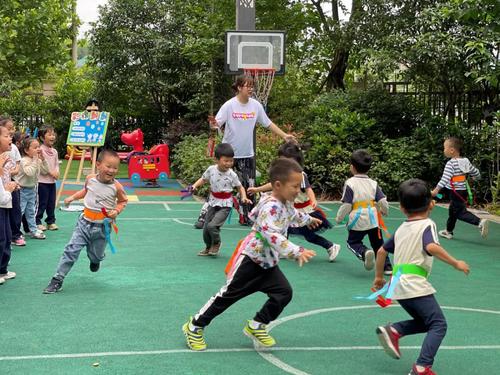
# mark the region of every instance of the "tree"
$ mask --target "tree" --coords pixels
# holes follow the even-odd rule
[[[70,55],[71,22],[72,14],[71,0],[32,0],[28,1],[10,0],[3,0],[0,9],[0,23],[2,27],[0,34],[0,84],[4,86],[10,84],[19,87],[30,85],[35,81],[44,78],[49,69],[69,61]]]

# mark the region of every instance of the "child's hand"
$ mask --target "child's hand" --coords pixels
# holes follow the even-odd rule
[[[12,181],[5,184],[5,190],[9,192],[12,192],[18,189],[18,183]]]
[[[247,190],[247,194],[250,195],[252,195],[258,192],[258,188],[256,187],[249,187]]]
[[[69,206],[74,199],[71,197],[66,197],[68,198],[64,199],[64,204],[67,208]]]
[[[208,118],[209,124],[211,129],[214,130],[218,129],[218,125],[216,120],[214,116],[213,115],[209,115]]]
[[[436,197],[438,195],[439,191],[439,190],[440,189],[436,188],[434,189],[433,189],[431,193],[432,197]]]
[[[308,263],[310,259],[316,255],[316,252],[312,250],[308,250],[306,249],[301,253],[299,257],[296,258],[298,262],[300,267],[302,267],[304,263]]]
[[[311,199],[310,202],[311,207],[314,209],[318,208],[317,207],[317,200],[315,199]]]
[[[59,173],[56,171],[51,171],[53,172],[49,172],[49,175],[53,178],[57,180],[58,178],[59,180]]]
[[[310,229],[313,229],[318,227],[322,224],[322,220],[312,217],[310,218],[312,219],[311,222],[306,226]]]
[[[377,276],[374,280],[373,285],[374,288],[378,290],[382,288],[385,284],[385,282],[386,282],[384,278],[377,278]]]
[[[0,155],[0,167],[3,167],[5,164],[10,158],[9,152],[5,152],[1,154]]]
[[[249,198],[245,197],[246,198],[242,198],[241,200],[243,204],[251,204],[253,203]]]
[[[461,271],[467,275],[470,273],[470,269],[469,265],[465,262],[464,261],[458,260],[455,266],[455,270],[456,269],[460,271]]]
[[[115,219],[118,215],[118,211],[116,210],[108,210],[107,213],[107,217],[113,219]]]

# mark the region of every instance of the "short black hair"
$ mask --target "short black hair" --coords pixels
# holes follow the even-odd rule
[[[361,149],[357,149],[359,150],[354,151],[351,156],[351,164],[353,165],[357,172],[362,173],[367,173],[370,169],[373,161],[372,157],[368,152],[367,150]]]
[[[454,148],[459,153],[461,153],[463,147],[463,143],[462,140],[456,137],[449,137],[445,140],[449,142],[450,146]]]
[[[8,122],[13,122],[13,119],[11,117],[7,116],[0,116],[0,126],[6,126]]]
[[[273,184],[278,181],[283,183],[288,181],[290,174],[294,172],[298,173],[302,173],[303,169],[295,160],[288,158],[281,157],[274,160],[271,164],[269,171],[269,178],[271,183]]]
[[[304,164],[304,155],[303,155],[301,147],[297,144],[292,142],[286,142],[279,147],[278,154],[279,157],[282,157],[294,159],[302,168]]]
[[[109,149],[105,149],[101,150],[97,157],[97,161],[100,162],[102,162],[106,156],[109,156],[114,157],[119,159],[119,156],[117,152],[113,150]]]
[[[100,104],[98,100],[94,98],[90,99],[89,100],[85,106],[85,110],[88,107],[93,105],[94,103],[97,106],[99,111],[101,110],[101,108]]]
[[[55,134],[55,129],[53,126],[49,125],[43,125],[40,129],[38,133],[38,137],[42,142],[46,134],[50,132],[54,132]]]
[[[248,75],[241,75],[236,77],[235,81],[231,87],[235,93],[238,93],[238,88],[241,87],[246,86],[244,85],[253,87],[254,85],[254,78]]]
[[[400,204],[409,214],[414,214],[424,212],[428,209],[430,202],[431,204],[432,198],[431,191],[428,185],[423,181],[419,179],[414,179],[405,180],[400,186],[398,193]]]
[[[218,161],[221,157],[226,157],[230,158],[234,157],[234,151],[232,147],[229,143],[221,143],[216,146],[214,153],[215,157]]]

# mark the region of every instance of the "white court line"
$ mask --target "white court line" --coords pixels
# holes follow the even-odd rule
[[[123,221],[158,221],[175,220],[173,221],[180,220],[195,220],[198,218],[194,218],[188,217],[189,218],[183,217],[178,218],[168,217],[161,217],[157,218],[145,217],[124,217],[118,219],[118,222]],[[183,224],[187,224],[189,223],[181,223]],[[195,224],[194,223],[192,224],[188,224],[191,225]]]
[[[240,228],[233,228],[225,226],[224,225],[224,230],[232,230],[241,231],[245,231],[249,232],[250,231],[250,227]],[[175,218],[174,221],[180,224],[192,226],[195,224],[193,223],[188,223],[181,220],[185,219],[186,218]],[[197,219],[192,219],[195,220]]]
[[[333,211],[333,210],[327,207],[322,205],[318,205],[319,207],[326,211]]]
[[[164,208],[168,211],[171,211],[172,210],[168,204],[169,203],[165,203],[163,204]]]

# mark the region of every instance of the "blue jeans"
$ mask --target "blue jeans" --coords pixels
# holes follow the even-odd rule
[[[31,233],[34,233],[37,229],[35,218],[36,206],[37,195],[35,187],[21,187],[20,194],[21,215],[24,214],[28,223],[29,229]]]
[[[76,224],[72,237],[66,246],[63,254],[60,259],[54,278],[61,280],[67,275],[78,258],[83,247],[86,247],[88,257],[91,263],[99,263],[104,259],[105,255],[106,240],[105,238],[104,225],[101,223],[95,223],[88,221],[81,215]]]
[[[447,327],[447,322],[441,309],[433,294],[425,296],[408,299],[398,300],[399,305],[414,319],[412,320],[402,321],[392,324],[392,327],[396,329],[403,336],[421,333],[427,333],[424,339],[419,357],[416,361],[416,364],[422,366],[432,366],[436,354],[442,341],[446,335]]]

